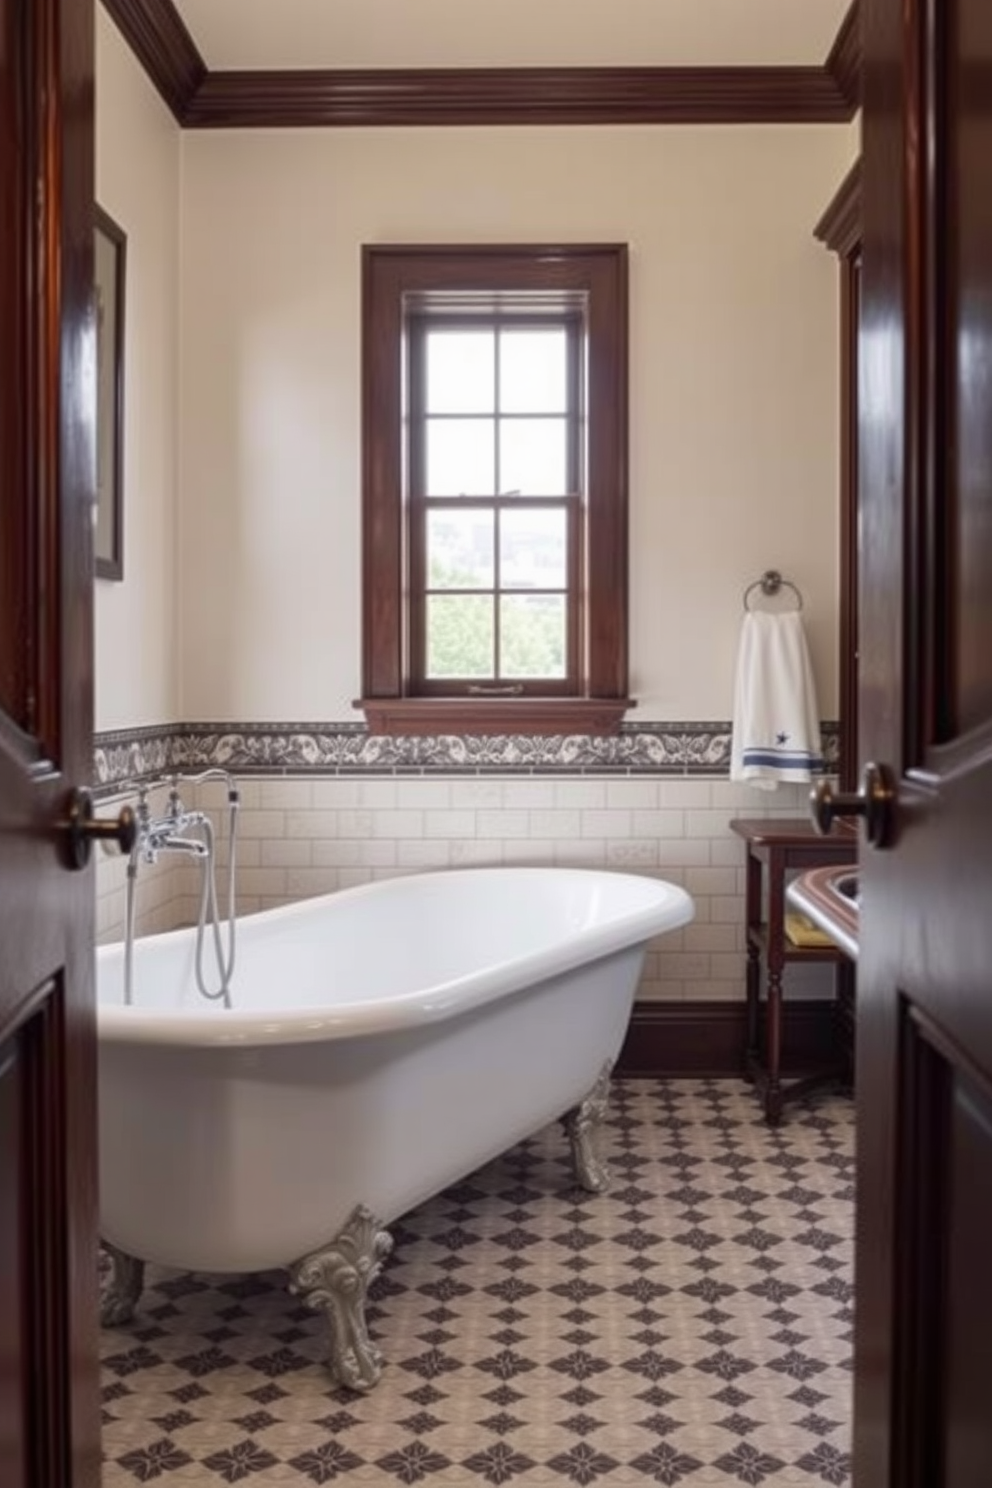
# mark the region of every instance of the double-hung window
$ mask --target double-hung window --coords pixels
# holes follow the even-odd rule
[[[626,694],[626,257],[623,247],[455,249],[368,247],[363,256],[363,411],[364,666],[361,705],[376,732],[601,732],[615,728],[628,702]]]
[[[579,316],[568,312],[527,314],[525,301],[487,314],[418,314],[409,320],[409,503],[412,684],[421,696],[558,696],[573,693],[578,670],[579,576],[583,568],[582,495],[582,337]]]

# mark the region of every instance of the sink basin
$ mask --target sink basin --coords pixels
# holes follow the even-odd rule
[[[788,900],[831,938],[835,945],[853,959],[857,959],[860,922],[860,877],[856,863],[819,866],[807,871],[794,880],[787,890]]]
[[[860,886],[859,875],[855,872],[846,871],[827,881],[826,887],[831,891],[856,907],[860,907]]]

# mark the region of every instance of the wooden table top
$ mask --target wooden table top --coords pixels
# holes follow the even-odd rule
[[[856,856],[856,826],[846,822],[838,822],[828,836],[824,837],[816,829],[808,818],[734,818],[729,821],[730,829],[749,843],[774,846],[805,845],[820,843],[826,848],[842,847]]]

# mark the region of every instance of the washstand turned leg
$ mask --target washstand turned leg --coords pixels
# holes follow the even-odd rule
[[[367,1207],[357,1206],[338,1235],[327,1246],[294,1263],[289,1269],[289,1291],[301,1296],[311,1309],[326,1313],[330,1336],[329,1368],[338,1383],[356,1391],[368,1391],[379,1381],[383,1358],[368,1336],[365,1307],[368,1289],[380,1272],[393,1244],[391,1237]]]
[[[773,965],[770,960],[768,969],[766,1007],[766,1057],[767,1079],[764,1097],[765,1118],[768,1125],[774,1127],[780,1124],[783,1112],[783,1094],[781,1076],[782,1016],[782,965]]]
[[[100,1307],[100,1322],[103,1327],[112,1327],[131,1322],[144,1285],[144,1262],[101,1239],[101,1248],[110,1261],[109,1273],[101,1288]]]
[[[591,1192],[604,1192],[609,1187],[610,1179],[608,1170],[597,1154],[598,1135],[607,1117],[613,1061],[609,1059],[604,1065],[592,1090],[582,1103],[563,1117],[562,1122],[571,1145],[573,1161],[577,1183]]]

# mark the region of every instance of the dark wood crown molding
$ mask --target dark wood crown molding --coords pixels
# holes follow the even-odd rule
[[[751,68],[560,68],[243,72],[210,72],[193,100],[184,123],[189,127],[329,127],[340,126],[644,124],[834,122],[848,118],[848,104],[822,67]]]
[[[861,242],[863,234],[862,201],[862,168],[860,158],[853,165],[814,230],[815,237],[833,252],[845,258],[851,255]]]
[[[537,125],[834,123],[851,120],[860,100],[861,40],[858,0],[853,3],[825,65],[773,67],[521,68],[341,70],[209,70],[172,0],[102,0],[105,7],[181,126],[191,128]]]
[[[825,69],[849,106],[852,115],[861,107],[863,62],[862,29],[860,0],[853,0],[826,60]]]
[[[185,124],[188,107],[209,74],[206,64],[172,0],[103,0],[105,10],[116,24],[139,62],[180,125]]]

